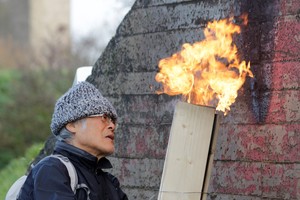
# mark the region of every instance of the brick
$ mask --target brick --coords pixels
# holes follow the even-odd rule
[[[278,60],[299,59],[300,58],[298,53],[300,49],[299,47],[300,45],[300,26],[299,19],[298,19],[294,16],[286,16],[286,17],[278,22],[278,26],[277,33],[275,40],[275,56],[276,60]]]
[[[151,94],[155,93],[155,90],[152,86],[156,84],[155,79],[155,77],[156,73],[154,72],[145,72],[141,73],[121,73],[120,75],[121,83],[123,84],[119,85],[119,88],[123,94]]]
[[[280,164],[268,163],[264,163],[262,166],[262,196],[266,198],[270,198],[291,199],[299,199],[300,197],[299,186],[300,188],[300,168],[299,164]]]
[[[300,87],[300,62],[286,62],[288,63],[282,62],[284,63],[274,63],[273,65],[274,69],[272,74],[273,78],[273,89],[275,90],[288,89],[299,89]]]
[[[92,80],[97,86],[98,84],[100,90],[104,96],[115,96],[121,94],[126,95],[133,94],[131,95],[139,94],[137,95],[144,94],[154,94],[157,88],[159,87],[155,79],[156,72],[146,72],[142,73],[117,73],[112,75],[100,76],[102,77],[96,80]]]
[[[150,200],[156,200],[158,197],[158,193],[157,189],[152,189],[150,188],[146,189],[142,188],[138,188],[122,187],[122,189],[127,195],[130,200],[143,200],[141,199]]]
[[[147,7],[143,9],[134,9],[130,12],[128,14],[118,29],[117,34],[122,35],[142,34],[149,33],[182,29],[188,29],[197,28],[204,25],[208,21],[212,21],[218,19],[226,18],[230,13],[230,9],[234,1],[230,0],[231,1],[225,1],[221,4],[212,3],[209,1],[204,1],[196,3],[176,4],[171,5],[173,6],[153,6]]]
[[[173,54],[181,50],[182,45],[185,43],[192,43],[203,40],[204,36],[201,27],[193,29],[153,33],[141,35],[133,35],[119,39],[113,38],[103,54],[96,62],[95,66],[100,66],[93,70],[93,76],[100,77],[96,79],[94,77],[94,81],[98,81],[106,76],[114,76],[116,77],[119,72],[124,72],[125,74],[129,72],[157,72],[159,60],[166,57],[169,57]],[[119,80],[115,78],[115,80],[121,81]]]
[[[98,81],[101,76],[113,75],[120,72],[120,68],[124,66],[124,62],[128,62],[131,60],[126,60],[121,58],[120,52],[118,50],[118,41],[114,36],[109,42],[105,49],[101,55],[95,63],[92,71],[92,75],[88,78],[91,82]]]
[[[247,13],[248,15],[249,21],[263,22],[264,21],[272,21],[273,18],[277,16],[280,11],[280,1],[282,0],[266,0],[262,1],[258,0],[246,0],[248,1],[241,0],[237,0],[238,4],[240,4],[240,12],[243,13]]]
[[[117,84],[120,80],[120,76],[119,78],[117,73],[115,74],[110,74],[104,75],[98,74],[99,78],[95,79],[90,78],[90,79],[87,80],[91,82],[95,85],[99,87],[98,88],[101,92],[103,96],[110,96],[118,94],[120,94],[120,87],[119,89],[120,84],[121,83]]]
[[[243,93],[239,92],[235,102],[230,106],[230,110],[225,116],[223,112],[219,112],[220,119],[221,119],[220,123],[223,124],[230,124],[251,123],[255,123],[258,121],[255,117],[255,112],[253,109],[253,98],[249,92],[247,92]]]
[[[132,187],[145,188],[153,188],[156,190],[158,190],[160,183],[161,176],[163,168],[164,160],[156,159],[147,159],[149,158],[138,159],[122,158],[110,157],[109,159],[112,163],[114,167],[110,172],[120,179],[119,180],[122,186],[132,188]]]
[[[254,69],[254,73],[258,85],[258,89],[262,89],[267,90],[265,89],[273,90],[294,89],[298,89],[300,86],[300,62],[276,62],[274,63],[268,63],[264,64],[261,66],[255,66]]]
[[[222,194],[209,194],[207,198],[207,200],[233,200],[231,199],[236,200],[261,200],[261,197],[250,196],[238,195]]]
[[[249,82],[250,86],[250,90],[251,92],[271,90],[272,88],[272,81],[273,71],[272,73],[273,67],[272,69],[273,63],[268,63],[266,64],[252,65],[251,68],[251,70],[254,76]]]
[[[165,128],[165,126],[154,126],[132,125],[123,125],[116,133],[116,144],[115,155],[118,157],[144,158],[152,158],[163,159],[165,155],[166,150],[168,141],[169,131],[168,133],[169,128]]]
[[[266,111],[269,104],[267,104],[270,100],[270,96],[268,92],[260,92],[256,90],[250,91],[245,87],[248,87],[245,82],[245,85],[238,91],[238,95],[235,101],[230,107],[230,111],[225,115],[222,113],[220,113],[221,120],[221,124],[252,124],[263,121],[265,119],[260,119],[268,114],[267,113]]]
[[[259,22],[255,21],[249,21],[249,22],[246,27],[242,27],[242,31],[241,33],[242,37],[242,41],[240,44],[236,43],[238,50],[239,54],[241,54],[241,58],[239,59],[243,60],[250,61],[252,67],[253,64],[259,63],[260,59],[260,46],[261,40],[260,42],[261,34],[261,26]]]
[[[251,94],[249,92],[239,93],[235,103],[231,105],[231,110],[226,116],[220,115],[222,124],[229,124],[266,123],[275,123],[298,122],[300,119],[300,97],[300,93],[296,90],[269,91],[254,90]]]
[[[269,157],[266,144],[267,143],[266,136],[262,130],[256,128],[258,126],[250,125],[243,125],[241,126],[223,127],[220,129],[217,147],[216,159],[221,160],[241,160],[256,161],[260,161],[267,160]]]
[[[242,195],[246,194],[248,197],[243,198],[252,198],[283,199],[299,199],[300,195],[299,189],[300,185],[300,168],[299,164],[288,164],[266,163],[254,163],[232,162],[226,162],[225,163],[216,162],[211,179],[210,190],[214,190],[215,197],[221,199],[219,196],[231,199],[238,195]]]
[[[300,119],[300,103],[299,98],[300,100],[300,93],[297,91],[292,91],[280,91],[272,92],[270,96],[270,99],[268,109],[268,113],[266,117],[266,123],[290,122],[298,122]]]
[[[243,160],[261,162],[297,162],[300,158],[299,152],[300,150],[300,146],[298,145],[300,142],[300,138],[299,131],[300,125],[297,124],[293,125],[276,125],[270,124],[268,125],[237,125],[228,127],[222,125],[219,130],[218,141],[216,148],[216,152],[215,159],[220,160]]]
[[[122,95],[122,100],[121,98],[117,108],[119,111],[119,123],[121,124],[125,124],[129,125],[136,124],[144,125],[155,124],[157,123],[156,111],[158,110],[157,103],[157,95]],[[149,112],[151,110],[154,112]]]
[[[295,124],[296,125],[272,125],[266,126],[264,131],[266,136],[265,141],[266,139],[266,151],[268,154],[268,161],[285,162],[297,162],[300,158],[299,152],[300,150],[300,146],[298,146],[299,142],[300,142],[299,137],[299,131],[298,131],[300,126]]]
[[[272,59],[274,61],[279,61],[294,60],[299,59],[299,53],[298,55],[299,50],[300,36],[300,25],[299,20],[296,15],[289,15],[287,16],[283,16],[278,18],[278,20],[274,22],[273,27],[271,33],[265,35],[265,41],[262,41],[263,46],[262,47],[263,54],[266,55],[264,59]],[[268,58],[268,54],[272,56]],[[264,48],[268,46],[270,48]]]
[[[300,92],[298,91],[291,91],[287,93],[285,97],[284,108],[286,111],[286,121],[289,122],[299,122],[300,118]]]
[[[262,22],[259,26],[260,34],[259,32],[260,45],[257,47],[260,49],[259,52],[259,62],[260,64],[262,60],[263,61],[269,62],[273,60],[275,55],[275,45],[276,29],[276,18],[272,19],[274,20],[266,21]]]
[[[211,177],[209,191],[207,192],[211,193],[211,192],[224,194],[252,196],[258,196],[262,194],[261,187],[261,163],[239,162],[223,162],[215,161],[214,166]]]
[[[158,96],[158,109],[156,115],[157,113],[158,121],[156,121],[160,124],[167,124],[171,126],[173,118],[174,111],[176,104],[180,101],[181,97],[182,96],[170,96],[166,94],[162,94]]]
[[[280,3],[280,14],[283,15],[299,15],[300,7],[300,1],[298,0],[281,0]]]

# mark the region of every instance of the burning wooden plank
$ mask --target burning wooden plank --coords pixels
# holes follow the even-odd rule
[[[205,40],[191,44],[187,43],[183,44],[181,51],[159,61],[159,71],[155,77],[156,81],[162,83],[164,87],[161,93],[165,93],[171,95],[183,95],[187,102],[199,105],[213,106],[211,107],[198,106],[185,103],[178,103],[175,110],[166,157],[159,195],[159,200],[193,200],[206,199],[206,194],[208,187],[210,173],[211,169],[217,134],[218,120],[215,116],[215,110],[221,111],[225,114],[230,111],[230,107],[235,101],[239,90],[245,82],[247,76],[253,77],[250,67],[250,63],[240,59],[238,53],[237,47],[234,43],[233,36],[240,33],[241,29],[239,25],[235,24],[233,18],[210,22],[204,30]],[[244,26],[248,22],[246,14],[241,17]]]
[[[207,192],[209,178],[212,165],[212,161],[215,145],[211,145],[215,139],[216,133],[215,128],[217,125],[215,118],[215,108],[202,106],[198,106],[186,103],[179,102],[176,106],[174,114],[165,161],[158,199],[161,200],[200,200],[202,195]]]

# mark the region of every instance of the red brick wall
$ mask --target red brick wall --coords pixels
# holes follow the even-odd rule
[[[120,127],[116,134],[116,152],[111,159],[115,166],[113,173],[118,176],[124,189],[129,195],[130,199],[156,199],[161,177],[165,153],[175,104],[179,97],[170,97],[166,95],[158,95],[154,92],[161,86],[154,79],[158,69],[157,64],[161,58],[168,57],[180,49],[183,43],[203,40],[203,28],[208,21],[234,16],[238,16],[246,12],[249,16],[249,24],[237,38],[240,56],[250,62],[255,78],[247,80],[227,117],[222,115],[213,170],[209,189],[209,199],[300,199],[300,92],[299,88],[300,80],[300,0],[204,0],[200,1],[184,0],[149,1],[143,0],[138,0],[120,25],[116,34],[96,63],[92,75],[89,80],[96,84],[103,94],[109,98],[115,106],[120,116]]]
[[[299,89],[300,83],[300,1],[296,0],[271,1],[260,13],[265,17],[252,16],[249,12],[250,20],[248,30],[253,26],[255,31],[260,31],[256,36],[260,39],[252,38],[257,44],[252,44],[253,49],[249,49],[250,57],[255,58],[252,67],[256,78],[250,81],[245,86],[228,116],[224,117],[220,129],[217,148],[218,148],[210,186],[211,200],[215,197],[222,198],[251,199],[271,198],[284,199],[300,199],[300,173],[299,169],[300,151],[300,93]],[[262,8],[258,5],[248,5],[253,10]],[[251,44],[250,35],[245,36]]]

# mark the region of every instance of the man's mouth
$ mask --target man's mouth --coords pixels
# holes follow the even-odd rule
[[[109,135],[105,137],[108,138],[112,140],[114,140],[114,135]]]

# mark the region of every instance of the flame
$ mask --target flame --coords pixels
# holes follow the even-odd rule
[[[159,61],[159,65],[160,71],[157,73],[155,78],[157,82],[162,82],[164,87],[162,92],[171,95],[178,95],[182,94],[189,103],[211,106],[215,106],[217,110],[222,111],[225,115],[230,109],[230,105],[235,102],[238,91],[244,83],[247,75],[253,77],[250,67],[250,62],[240,61],[238,57],[238,50],[236,46],[233,42],[233,35],[241,32],[240,26],[232,23],[233,18],[209,22],[204,30],[205,40],[191,44],[187,43],[183,45],[181,51]],[[247,24],[247,16],[243,16],[243,24]]]

